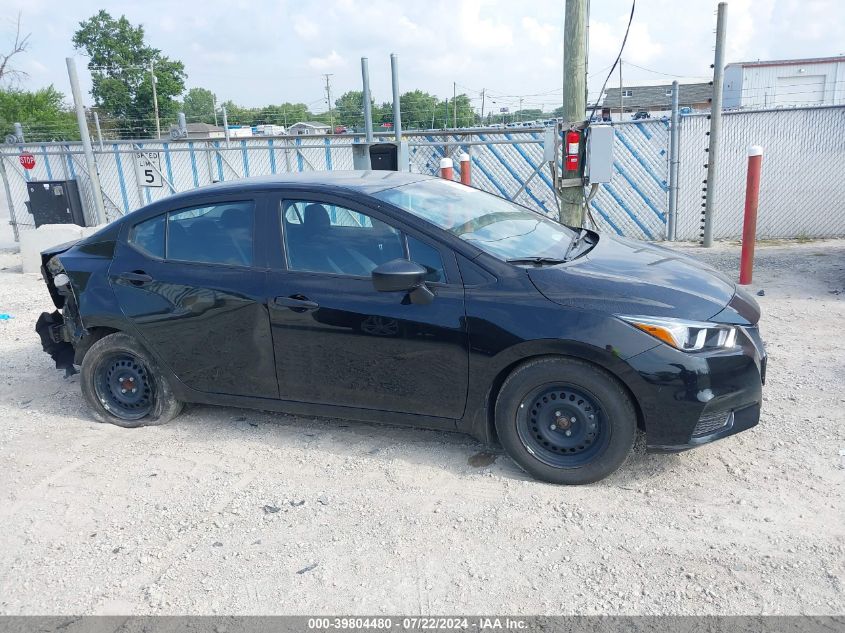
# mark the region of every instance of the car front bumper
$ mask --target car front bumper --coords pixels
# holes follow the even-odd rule
[[[762,386],[765,381],[767,358],[757,327],[742,327],[737,339],[738,348],[704,353],[686,353],[662,344],[627,360],[637,377],[632,387],[640,405],[646,433],[647,449],[652,452],[677,452],[690,449],[746,430],[758,424],[762,400]]]

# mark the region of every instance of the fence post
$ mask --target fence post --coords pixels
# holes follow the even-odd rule
[[[25,142],[24,134],[21,123],[15,121],[14,126],[14,134],[17,143],[22,144]]]
[[[755,245],[760,182],[763,153],[763,147],[755,145],[748,148],[748,159],[746,189],[740,270],[739,284],[744,285],[752,283],[753,264]]]
[[[440,160],[439,166],[440,168],[440,177],[449,180],[453,180],[453,162],[451,158],[445,157]]]
[[[471,166],[469,153],[461,152],[459,156],[460,168],[460,179],[462,184],[469,186],[471,185]]]
[[[708,248],[712,246],[714,207],[717,195],[717,189],[719,150],[721,126],[724,66],[726,27],[728,6],[726,2],[719,2],[717,12],[717,20],[716,43],[714,59],[713,94],[711,105],[709,141],[707,165],[707,187],[702,232],[702,245]]]
[[[98,116],[98,112],[93,110],[93,116],[98,139],[99,149],[101,153],[104,152],[104,148],[101,128],[100,121]]]
[[[5,155],[0,154],[0,177],[2,177],[9,213],[9,223],[12,227],[15,242],[19,242],[19,234],[11,192],[5,167]]]
[[[669,189],[667,233],[666,238],[670,241],[674,241],[676,237],[678,186],[679,148],[679,83],[676,79],[672,85],[672,99],[670,133],[669,164]]]
[[[72,57],[67,57],[66,61],[81,139],[85,156],[87,170],[94,201],[96,219],[97,223],[106,223],[107,219],[100,181],[94,156],[84,111],[75,62]]]

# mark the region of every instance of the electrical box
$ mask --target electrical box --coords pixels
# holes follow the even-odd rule
[[[86,226],[83,210],[78,187],[76,180],[51,180],[49,181],[31,181],[27,183],[27,190],[29,199],[26,205],[33,217],[36,228],[45,224],[75,224],[81,226]]]
[[[375,143],[369,147],[371,170],[377,170],[398,171],[398,146],[394,143]]]
[[[352,144],[353,158],[353,169],[359,170],[409,171],[409,151],[407,142],[403,141],[399,143],[392,142],[374,143],[369,145],[365,143],[356,143]]]
[[[613,173],[613,160],[614,130],[611,125],[590,125],[588,129],[586,148],[585,176],[589,184],[610,183]]]

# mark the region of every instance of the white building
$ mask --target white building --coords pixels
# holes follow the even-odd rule
[[[328,134],[331,130],[330,126],[317,122],[298,122],[288,127],[288,133],[291,135],[317,135]]]
[[[738,108],[748,109],[845,104],[845,55],[836,57],[732,63],[725,67],[724,80],[723,105],[725,109]]]

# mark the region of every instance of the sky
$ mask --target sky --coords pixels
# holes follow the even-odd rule
[[[4,47],[11,39],[15,14],[20,10],[24,32],[31,32],[31,49],[15,61],[30,76],[19,85],[28,90],[52,84],[67,95],[70,91],[64,57],[76,55],[84,92],[91,88],[85,58],[72,48],[71,37],[79,23],[102,8],[145,26],[147,43],[186,63],[187,87],[211,88],[221,102],[230,99],[245,107],[304,101],[315,113],[326,109],[324,73],[331,73],[332,97],[361,88],[360,57],[368,56],[373,96],[379,102],[391,100],[389,53],[399,54],[400,91],[418,88],[444,98],[452,95],[454,81],[458,93],[467,93],[479,108],[482,89],[486,89],[486,111],[520,107],[552,109],[562,102],[562,39],[564,0],[424,0],[211,0],[174,2],[170,0],[3,0],[0,40]],[[637,0],[634,20],[623,56],[623,84],[708,80],[712,73],[716,2],[711,0]],[[726,62],[827,56],[845,53],[845,0],[729,0]],[[630,0],[591,0],[588,82],[591,96],[597,96],[620,45],[631,7]],[[619,86],[616,73],[607,86]]]

